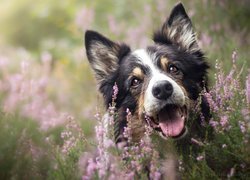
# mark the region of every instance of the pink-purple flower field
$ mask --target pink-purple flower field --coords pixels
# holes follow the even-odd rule
[[[183,1],[188,13],[191,17],[196,28],[199,44],[204,50],[211,68],[209,72],[209,91],[203,91],[211,109],[211,117],[207,123],[204,119],[203,125],[206,136],[202,138],[192,137],[192,144],[184,149],[179,148],[177,143],[170,140],[166,145],[172,152],[176,152],[177,168],[173,167],[173,157],[169,155],[165,164],[166,169],[162,170],[162,155],[156,150],[151,127],[146,127],[145,138],[134,144],[131,139],[131,112],[127,109],[128,126],[124,131],[124,135],[128,140],[129,146],[115,146],[112,127],[116,118],[115,103],[119,89],[114,85],[113,92],[113,101],[106,114],[102,105],[102,98],[97,92],[97,87],[85,55],[83,43],[83,37],[86,29],[94,29],[101,32],[115,40],[123,41],[135,48],[144,47],[151,42],[150,37],[152,33],[165,19],[169,11],[176,2],[163,0],[149,1],[116,1],[108,0],[95,2],[88,0],[84,2],[76,0],[71,2],[57,0],[52,2],[46,1],[38,1],[36,6],[31,0],[14,1],[8,2],[0,2],[0,9],[3,14],[0,18],[1,33],[0,38],[0,173],[0,179],[129,179],[162,179],[162,171],[169,177],[173,177],[177,174],[183,179],[248,179],[250,175],[250,62],[249,58],[250,36],[249,8],[245,0],[235,2],[227,1]]]

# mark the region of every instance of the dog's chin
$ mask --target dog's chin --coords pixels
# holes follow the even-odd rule
[[[185,106],[181,106],[170,104],[172,105],[167,105],[163,108],[153,115],[150,116],[146,114],[146,119],[148,124],[159,133],[162,138],[166,139],[170,138],[177,139],[184,137],[187,133],[187,129],[185,125],[185,124],[187,117],[187,107]]]

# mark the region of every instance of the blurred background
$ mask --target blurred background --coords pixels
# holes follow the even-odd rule
[[[35,1],[29,0],[1,0],[0,5],[0,112],[0,178],[5,179],[19,177],[26,179],[38,177],[42,178],[47,177],[53,164],[49,152],[47,141],[53,139],[53,147],[64,147],[64,142],[60,134],[65,130],[67,122],[73,119],[77,122],[87,138],[92,138],[96,121],[94,116],[96,112],[102,111],[102,102],[101,97],[97,92],[97,87],[85,55],[84,40],[84,34],[87,29],[95,30],[116,41],[121,41],[131,45],[132,49],[145,47],[152,42],[151,38],[153,31],[160,27],[177,1],[169,0],[118,0],[83,0],[39,0]],[[226,73],[232,67],[232,53],[236,50],[237,59],[236,64],[243,68],[241,76],[246,77],[250,64],[250,0],[232,0],[208,0],[194,1],[182,0],[187,12],[191,19],[196,30],[200,45],[204,50],[209,63],[212,67],[209,73],[211,86],[213,82],[215,61],[223,62],[223,69]]]

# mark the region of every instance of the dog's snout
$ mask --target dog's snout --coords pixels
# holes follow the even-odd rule
[[[173,88],[172,84],[168,81],[164,80],[165,81],[161,81],[154,85],[152,91],[153,96],[157,98],[158,99],[162,100],[166,100],[171,96],[173,92]]]

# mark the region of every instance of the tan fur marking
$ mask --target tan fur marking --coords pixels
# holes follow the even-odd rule
[[[138,142],[143,138],[145,131],[145,123],[144,119],[141,118],[137,116],[133,116],[131,120],[132,132],[132,141],[134,142]],[[138,114],[138,112],[135,112],[135,114]]]
[[[139,104],[138,106],[140,116],[142,113],[143,115],[144,107],[144,97],[145,96],[141,95],[139,101],[138,105]]]
[[[167,71],[169,60],[165,57],[161,57],[160,62],[161,66],[165,72],[166,71]]]
[[[143,79],[144,75],[144,74],[141,69],[142,68],[137,67],[133,70],[132,75],[132,76],[139,77],[137,78]]]
[[[146,125],[143,113],[144,109],[144,93],[141,93],[139,98],[137,102],[138,104],[138,108],[135,113],[135,117],[133,118],[132,125],[132,139],[134,142],[138,142],[143,138],[145,131],[145,125]]]

